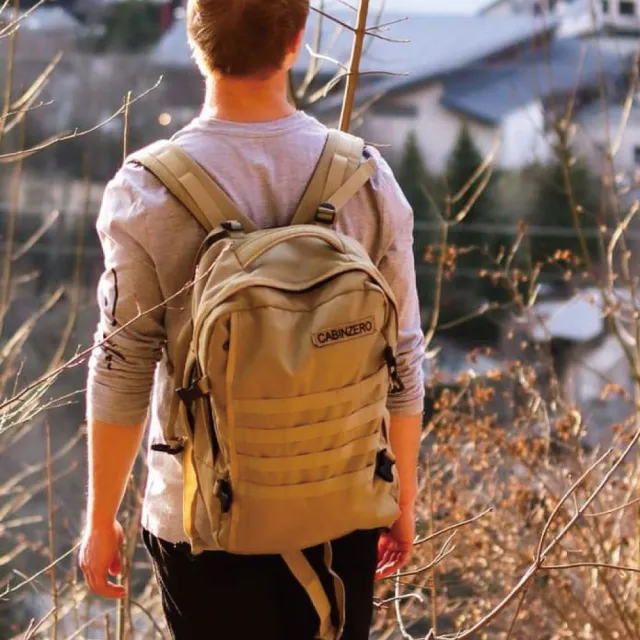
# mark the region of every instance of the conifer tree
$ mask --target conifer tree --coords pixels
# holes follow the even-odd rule
[[[105,31],[104,36],[98,45],[98,49],[132,52],[140,51],[156,43],[161,35],[160,6],[148,0],[123,0],[109,6],[105,20]]]
[[[449,205],[445,204],[444,208],[453,220],[463,212],[473,200],[473,204],[462,221],[451,228],[450,235],[450,244],[458,249],[460,253],[457,259],[457,268],[463,280],[470,281],[467,285],[480,295],[487,295],[484,285],[478,286],[477,273],[484,269],[491,269],[491,257],[495,257],[504,239],[500,233],[476,228],[480,225],[501,225],[502,219],[495,187],[495,181],[493,177],[476,198],[476,194],[487,174],[476,175],[485,160],[473,139],[468,125],[464,123],[448,160],[446,172],[446,185],[449,197],[455,199],[465,189],[464,195]]]
[[[446,174],[448,190],[451,196],[455,196],[467,186],[474,176],[484,160],[472,137],[468,126],[464,124],[461,129],[458,138],[449,158]],[[491,181],[483,191],[474,204],[465,219],[465,223],[470,224],[486,222],[495,218],[495,201],[493,180]],[[461,200],[452,206],[452,217],[456,216],[462,211],[482,180],[480,175],[473,183]]]
[[[432,244],[439,242],[440,234],[437,228],[438,218],[433,210],[428,193],[431,186],[431,180],[415,132],[411,132],[405,141],[401,158],[396,171],[397,180],[413,210],[416,227],[414,231],[414,256],[417,275],[417,283],[421,306],[427,307],[432,299],[435,280],[425,260],[428,248]],[[433,229],[424,230],[419,227],[420,223],[434,225]]]
[[[566,251],[584,262],[584,252],[580,236],[582,235],[591,261],[598,262],[599,256],[597,229],[602,205],[602,192],[600,180],[591,170],[588,164],[582,159],[573,157],[570,150],[556,149],[555,161],[538,169],[536,195],[529,215],[530,225],[540,228],[540,232],[531,234],[531,257],[534,264],[540,262],[546,264],[558,254],[566,255]],[[578,207],[578,227],[577,229],[573,210]],[[570,189],[567,182],[568,170]],[[548,266],[547,271],[554,269]]]
[[[416,220],[429,221],[429,215],[430,203],[427,193],[429,185],[429,176],[418,142],[416,132],[411,132],[405,142],[400,162],[396,173],[399,184],[413,209]]]

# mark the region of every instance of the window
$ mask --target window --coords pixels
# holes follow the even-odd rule
[[[635,146],[634,151],[634,160],[636,165],[640,167],[640,146]]]
[[[608,14],[610,9],[609,0],[602,0],[602,11],[604,14]]]
[[[636,6],[635,1],[631,0],[620,0],[619,5],[619,12],[621,16],[632,17],[636,15]]]

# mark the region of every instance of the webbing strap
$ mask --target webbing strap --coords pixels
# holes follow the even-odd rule
[[[256,225],[241,213],[225,192],[209,174],[187,153],[177,144],[171,141],[160,140],[133,154],[129,159],[144,166],[162,182],[169,191],[194,217],[208,233],[228,219],[240,222],[247,232],[257,230]]]
[[[328,421],[318,422],[295,428],[273,424],[269,428],[257,427],[253,428],[249,426],[236,428],[236,439],[238,443],[274,445],[292,443],[300,443],[320,437],[330,437],[338,435],[348,435],[352,430],[356,430],[373,421],[383,419],[387,398],[386,392],[380,399],[348,416]],[[255,418],[251,416],[246,418],[245,424],[255,423]],[[271,416],[269,421],[273,422]]]
[[[362,162],[364,149],[364,140],[340,132],[340,137],[330,166],[328,175],[326,180],[321,202],[327,201],[338,189],[351,174],[355,172]]]
[[[176,342],[176,353],[173,365],[176,372],[187,372],[192,334],[192,326],[189,322],[181,329]],[[167,423],[164,430],[165,437],[169,443],[177,438],[186,435],[183,433],[179,433],[180,430],[176,428],[178,424],[183,418],[181,414],[185,409],[177,393],[172,393],[169,408],[169,414]],[[177,382],[182,386],[183,379]]]
[[[263,500],[274,500],[283,501],[324,496],[351,490],[361,485],[370,484],[375,473],[374,462],[371,465],[358,471],[333,477],[327,480],[290,485],[270,485],[256,484],[246,481],[236,487],[236,495]]]
[[[237,413],[270,415],[277,414],[284,414],[333,406],[369,397],[379,398],[382,391],[387,389],[388,383],[388,369],[386,364],[374,374],[356,383],[339,389],[335,389],[302,396],[266,399],[245,398],[236,398],[234,402]]]
[[[347,172],[349,165],[349,158],[336,152],[334,155],[330,165],[327,178],[320,203],[324,203],[345,181],[347,177]]]
[[[292,225],[313,223],[318,208],[320,204],[338,190],[345,180],[360,166],[364,149],[364,140],[337,130],[330,130],[327,139],[324,149],[316,168],[291,222]]]
[[[324,547],[325,555],[325,564],[333,580],[339,620],[339,626],[336,634],[336,638],[340,639],[343,633],[346,621],[346,591],[345,586],[342,580],[333,568],[333,551],[331,543],[325,543]]]
[[[196,538],[195,520],[196,498],[198,491],[198,481],[193,458],[193,442],[190,437],[186,442],[183,457],[183,523],[185,532],[190,539]]]
[[[358,168],[354,174],[335,192],[324,202],[333,206],[336,212],[339,212],[354,195],[363,187],[367,184],[375,170],[375,165],[373,160],[369,159]]]
[[[317,640],[339,640],[343,629],[336,630],[331,620],[331,604],[319,577],[309,562],[301,551],[293,551],[282,554],[283,558],[292,573],[307,593],[315,609],[320,621],[318,632],[316,636]],[[328,570],[334,578],[334,582],[337,577],[331,568],[332,558],[331,544],[326,542],[324,560]],[[344,603],[344,587],[340,581],[342,597],[336,593],[338,601]],[[344,627],[344,606],[340,612],[341,626]]]
[[[245,468],[259,472],[276,473],[286,468],[288,472],[334,466],[345,461],[371,454],[375,457],[376,447],[379,443],[379,434],[375,433],[357,439],[339,448],[315,453],[284,457],[260,457],[238,454],[238,463]]]

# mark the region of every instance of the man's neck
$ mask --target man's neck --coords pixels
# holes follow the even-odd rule
[[[243,123],[267,122],[281,119],[295,113],[296,109],[288,100],[287,87],[287,73],[281,73],[266,80],[244,79],[219,77],[208,79],[204,111],[206,117],[226,121]]]

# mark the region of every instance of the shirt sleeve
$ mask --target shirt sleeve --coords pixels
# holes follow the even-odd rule
[[[395,178],[390,167],[377,150],[368,147],[366,152],[376,160],[377,170],[372,179],[372,184],[380,211],[383,233],[386,238],[386,246],[378,267],[394,293],[399,310],[399,339],[397,352],[398,372],[405,388],[403,392],[389,396],[388,409],[392,415],[415,415],[423,413],[425,395],[423,366],[425,358],[424,340],[417,289],[415,263],[413,251],[414,239],[414,215],[412,209]]]
[[[146,420],[156,367],[166,341],[163,298],[154,263],[145,249],[147,242],[145,208],[121,170],[106,188],[97,224],[97,230],[104,255],[104,271],[100,279],[97,292],[100,317],[89,367],[87,394],[87,418],[112,424],[137,426]]]

